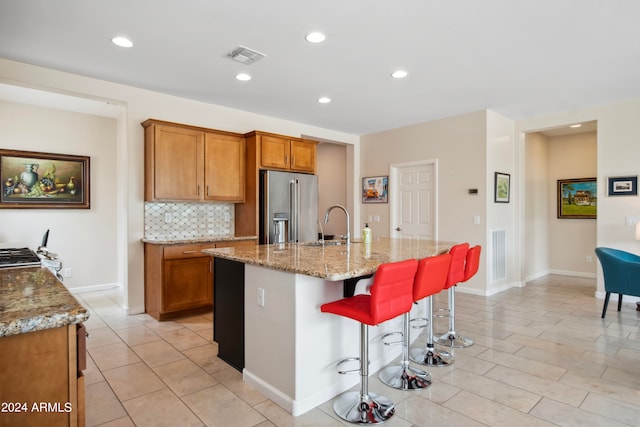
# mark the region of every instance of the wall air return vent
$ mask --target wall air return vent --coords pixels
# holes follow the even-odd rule
[[[231,52],[226,55],[228,57],[236,61],[246,65],[249,65],[265,57],[265,55],[257,51],[248,48],[243,46],[239,46]]]

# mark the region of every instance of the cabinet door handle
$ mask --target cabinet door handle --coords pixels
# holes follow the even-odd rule
[[[284,164],[287,165],[288,163],[288,157],[285,153],[284,160]]]
[[[195,250],[191,250],[189,251],[183,251],[183,254],[192,254],[197,252]]]
[[[208,184],[206,187],[206,196],[209,196],[210,195],[209,186]]]
[[[200,193],[200,187],[201,186],[197,185],[197,193],[198,197]]]
[[[291,166],[295,166],[295,156],[292,155],[292,159]]]

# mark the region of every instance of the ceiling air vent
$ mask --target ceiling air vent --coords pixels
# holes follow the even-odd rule
[[[236,61],[244,64],[249,65],[265,57],[265,55],[257,51],[248,48],[243,46],[240,46],[231,52],[225,55]]]

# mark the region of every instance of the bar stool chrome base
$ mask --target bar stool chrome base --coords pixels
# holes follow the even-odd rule
[[[474,344],[474,341],[470,339],[464,337],[455,332],[448,332],[443,334],[438,338],[435,339],[435,342],[440,345],[455,348],[464,348],[469,347]]]
[[[364,425],[380,424],[392,417],[395,411],[395,406],[387,397],[373,393],[363,396],[359,391],[352,391],[341,394],[335,401],[333,407],[336,414],[347,422]]]
[[[385,367],[379,371],[378,376],[381,381],[388,386],[402,390],[417,390],[424,389],[430,386],[432,382],[432,378],[430,374],[421,370],[399,365],[391,365]]]
[[[447,366],[451,365],[455,359],[450,353],[436,350],[435,347],[426,345],[428,347],[416,348],[410,349],[410,360],[422,365],[438,367]]]

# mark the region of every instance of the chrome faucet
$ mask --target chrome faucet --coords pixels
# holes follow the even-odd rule
[[[329,214],[334,208],[338,208],[343,210],[346,216],[346,244],[349,245],[350,243],[350,217],[348,212],[346,208],[341,205],[334,205],[330,207],[329,207],[326,212],[324,218],[324,223],[327,224],[329,220]]]

